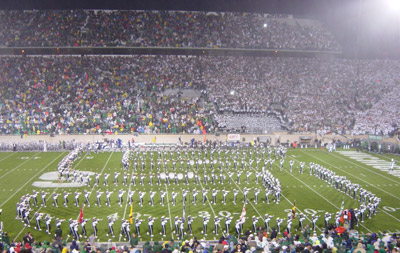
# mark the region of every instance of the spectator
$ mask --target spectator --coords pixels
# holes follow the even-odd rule
[[[335,51],[341,48],[331,33],[315,20],[307,20],[295,19],[286,15],[269,15],[253,13],[217,13],[197,12],[116,10],[112,11],[90,10],[26,10],[24,11],[0,11],[0,28],[3,32],[0,36],[0,45],[11,47],[48,46],[57,47],[62,46],[81,47],[129,46],[152,47],[181,47],[256,48],[293,49]]]

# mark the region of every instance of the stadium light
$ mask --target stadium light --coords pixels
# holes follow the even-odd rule
[[[265,28],[267,28],[268,24],[267,26],[267,23],[264,23],[263,26]]]
[[[400,0],[387,0],[385,1],[387,8],[388,8],[392,11],[400,12],[398,11],[400,11]]]

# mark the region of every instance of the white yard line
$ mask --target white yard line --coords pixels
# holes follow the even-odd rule
[[[293,204],[286,196],[281,193],[281,196],[286,200],[293,206]],[[311,222],[313,221],[307,216],[305,216],[307,220],[309,220]],[[301,212],[302,212],[301,209],[300,209],[296,207],[296,209],[300,211]],[[320,231],[323,231],[318,227],[316,228]],[[254,169],[255,168],[249,167],[255,171],[258,171]],[[276,167],[278,166],[277,164]]]
[[[126,212],[128,204],[129,198],[128,194],[129,194],[132,184],[133,173],[133,169],[132,168],[131,173],[130,179],[127,183],[129,184],[127,195],[124,211],[124,213],[122,217],[123,217],[124,220],[125,218]],[[121,241],[121,234],[120,232],[119,239],[118,241]],[[133,206],[133,203],[132,204]]]
[[[249,201],[248,202],[253,208],[259,216],[262,220],[263,218],[263,217],[258,210],[252,203],[253,202]],[[234,183],[240,192],[243,194],[243,191],[236,182],[236,180],[232,179],[232,183],[233,181]],[[225,168],[224,170],[226,170]]]
[[[167,200],[167,204],[169,216],[169,221],[170,226],[171,238],[174,239],[174,236],[172,224],[173,219],[172,219],[170,207],[169,200],[169,194],[167,185],[164,181],[165,185],[166,195]],[[164,156],[163,152],[160,152],[162,159],[162,165],[165,165],[164,164]],[[164,173],[166,177],[168,176],[166,170],[167,169],[163,166],[164,167]]]
[[[291,173],[286,170],[288,169],[284,169],[285,172],[291,176],[304,185],[316,194],[322,198],[327,202],[337,209],[340,210],[340,207],[337,206],[329,200],[319,193],[309,186],[304,182],[296,177]],[[371,233],[373,232],[362,224],[359,224],[363,227]],[[295,160],[299,161],[296,159],[295,159]]]
[[[26,227],[24,226],[16,236],[15,235],[14,242],[17,239],[24,230]],[[74,167],[75,168],[77,167],[84,158],[85,157],[87,156],[87,152],[79,161]],[[49,201],[52,196],[52,194],[49,194],[48,198],[47,198],[46,202]],[[34,212],[39,212],[42,208],[44,206],[40,205],[39,209],[36,211]],[[54,192],[58,190],[59,186],[55,188]],[[33,215],[30,220],[31,222],[34,218],[34,217]]]
[[[213,214],[214,214],[214,219],[217,216],[214,209],[213,208],[211,203],[210,202],[208,197],[207,196],[207,201],[210,207]],[[221,231],[222,233],[225,238],[225,234],[223,229],[220,225]],[[205,189],[202,184],[200,179],[199,182],[202,189]],[[191,165],[193,170],[194,170],[194,165]],[[186,159],[188,159],[190,158],[186,156]],[[190,206],[190,203],[189,204]]]
[[[115,151],[112,151],[106,162],[103,167],[100,173],[101,176],[104,171],[110,159],[114,152]],[[96,186],[96,184],[93,184],[93,186],[90,191],[90,195],[91,194]]]
[[[33,176],[23,185],[17,190],[5,201],[1,203],[0,207],[1,207],[5,204],[12,198],[22,189],[29,183],[34,179],[48,167],[57,160],[60,156],[64,154],[66,152],[64,152],[59,155],[53,160],[48,164],[40,170]]]
[[[350,160],[352,159],[345,156],[344,158],[333,153],[331,153],[331,155],[336,157],[340,159],[350,163],[361,168],[370,172],[374,174],[384,178],[395,183],[399,183],[399,181],[386,176],[381,173],[379,173],[366,167],[365,167],[353,162],[354,161]],[[310,156],[312,156],[311,154]]]
[[[318,160],[323,162],[324,163],[329,165],[334,168],[354,177],[356,176],[336,166],[317,157],[313,155],[310,154],[308,155]],[[359,177],[355,177],[359,180],[381,191],[397,199],[398,200],[400,200],[400,198],[378,187],[364,180]],[[300,151],[304,153],[306,152],[302,151]],[[339,158],[342,158],[338,156],[336,156]],[[343,160],[347,161],[346,159]],[[355,164],[358,166],[360,165]]]
[[[390,158],[387,157],[381,154],[377,153],[373,153],[373,155],[380,156],[384,159],[388,161],[390,161]],[[397,157],[393,157],[393,158],[396,162],[400,162],[398,158],[397,160]],[[369,153],[366,152],[361,152],[367,154]]]
[[[210,207],[213,214],[214,214],[214,218],[217,216],[213,208],[211,203],[210,202],[208,197],[207,196],[207,201]],[[225,234],[223,228],[220,226],[223,236],[225,237]],[[200,179],[199,181],[200,185],[203,191],[203,189],[205,189],[202,184]],[[190,206],[190,203],[189,204]]]
[[[17,152],[14,152],[5,157],[0,160],[0,162],[4,160],[5,160],[13,155],[17,154]]]
[[[386,214],[390,216],[394,219],[398,221],[399,223],[400,221],[400,219],[397,218],[392,215],[384,210],[385,209],[379,208],[377,208]]]
[[[9,170],[1,176],[0,175],[0,179],[1,179],[18,168],[22,165],[24,164],[33,158],[38,154],[41,152],[37,152],[37,153],[33,155],[29,158],[24,161],[14,168]],[[8,155],[7,157],[9,157]]]
[[[309,155],[321,161],[326,163],[327,164],[328,164],[333,167],[338,169],[348,174],[351,174],[333,165],[318,158],[312,155]],[[380,210],[386,214],[392,217],[399,222],[400,222],[400,219],[397,218],[393,216],[387,212],[383,209],[382,208],[378,208],[378,210]],[[364,180],[361,179],[361,178],[357,178],[360,180],[378,189],[379,189],[379,188],[369,183]],[[364,228],[366,227],[361,224]],[[381,191],[385,192],[386,191],[381,190]],[[294,160],[298,161],[297,159]],[[369,230],[368,228],[365,229]]]

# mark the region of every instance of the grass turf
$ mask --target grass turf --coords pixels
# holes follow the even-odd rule
[[[254,204],[254,190],[248,194],[250,202],[246,205],[247,219],[243,228],[251,230],[251,216],[263,216],[267,213],[274,216],[270,223],[271,227],[276,225],[276,217],[285,218],[296,200],[297,213],[304,212],[309,219],[315,211],[321,216],[317,223],[319,229],[323,227],[323,216],[325,212],[335,213],[339,210],[344,195],[316,177],[309,176],[308,162],[318,163],[370,191],[382,199],[376,216],[371,219],[366,219],[358,229],[361,233],[391,231],[400,231],[400,179],[337,153],[331,153],[314,149],[289,149],[285,161],[284,170],[280,172],[278,158],[275,162],[271,173],[280,180],[282,187],[282,195],[280,204],[273,203],[274,197],[270,196],[270,204],[263,203],[264,197],[264,190],[260,179],[258,184],[255,183],[255,169],[245,169],[253,172],[250,178],[250,184],[246,184],[246,173],[241,174],[241,184],[236,184],[236,172],[232,178],[234,182],[229,185],[227,177],[221,186],[219,182],[219,169],[216,169],[217,183],[204,185],[202,164],[198,174],[202,184],[195,185],[193,177],[188,185],[183,185],[183,179],[178,186],[171,179],[171,185],[166,186],[163,180],[161,187],[155,184],[157,178],[153,178],[153,187],[148,184],[148,175],[150,171],[150,156],[146,157],[146,169],[142,172],[139,165],[138,174],[143,173],[147,175],[144,187],[138,184],[129,188],[135,191],[133,208],[135,216],[139,216],[144,220],[141,226],[142,240],[152,240],[147,234],[147,216],[158,217],[154,224],[154,240],[161,240],[159,233],[161,229],[159,217],[163,216],[170,218],[167,224],[167,239],[175,238],[173,220],[175,216],[182,217],[182,189],[191,190],[195,188],[200,191],[197,198],[197,206],[187,202],[185,215],[195,217],[193,225],[193,235],[203,239],[201,215],[211,215],[208,225],[208,234],[205,238],[210,240],[219,238],[223,233],[220,229],[219,236],[212,234],[214,214],[220,217],[230,214],[234,216],[229,233],[234,233],[234,221],[239,218],[243,205],[243,194],[239,192],[237,204],[233,204],[232,189],[261,188],[258,204]],[[85,190],[93,191],[90,197],[91,207],[84,207],[84,218],[98,217],[103,219],[98,225],[100,241],[117,241],[123,239],[119,235],[121,218],[128,219],[130,208],[126,201],[129,186],[122,186],[122,176],[123,170],[121,164],[123,152],[106,152],[102,153],[83,153],[71,166],[77,170],[107,173],[111,174],[108,187],[101,184],[105,181],[100,176],[100,185],[95,188],[93,176],[90,185],[77,188],[56,188],[42,189],[50,193],[68,191],[72,192]],[[68,152],[21,152],[19,153],[0,153],[0,207],[3,211],[0,217],[11,238],[21,240],[24,234],[29,231],[33,232],[33,226],[37,223],[32,219],[31,228],[25,228],[21,222],[16,219],[16,204],[22,195],[30,193],[36,188],[31,185],[44,173],[56,170],[58,163]],[[80,208],[74,206],[73,193],[69,197],[70,202],[68,208],[64,207],[61,193],[58,208],[52,206],[52,198],[49,194],[46,208],[33,208],[30,217],[36,211],[67,220],[71,218],[75,219],[79,216]],[[217,205],[213,205],[209,202],[202,206],[202,188],[209,188],[208,199],[212,200],[211,189],[225,189],[230,191],[227,197],[227,204],[223,206],[221,191],[217,197]],[[95,207],[97,189],[103,192],[107,190],[115,192],[111,195],[112,207],[104,206],[106,196],[102,196],[102,207]],[[116,214],[118,218],[114,225],[115,238],[105,237],[109,227],[105,217]],[[42,220],[42,232],[35,231],[33,236],[40,241],[51,238],[44,231],[44,221]],[[345,208],[358,208],[360,203],[345,195]],[[169,202],[166,202],[164,207],[160,205],[160,190],[167,190]],[[177,160],[178,153],[173,153],[173,159],[170,155],[159,157],[155,154],[153,160]],[[118,206],[118,189],[125,189],[123,207]],[[144,206],[139,207],[138,191],[145,191]],[[154,206],[149,206],[149,191],[156,191]],[[114,186],[113,171],[121,172],[118,185]],[[176,205],[172,207],[171,198],[172,190],[178,193]],[[306,162],[304,174],[299,174],[299,161]],[[370,154],[380,159],[389,161],[393,156]],[[289,162],[292,158],[295,162],[293,173],[289,173]],[[69,231],[67,222],[62,225],[64,238]],[[187,158],[182,152],[183,159],[194,160],[198,157],[190,153]],[[87,233],[92,233],[91,221],[86,224]],[[181,163],[177,162],[177,173],[185,171],[180,168]],[[297,219],[293,222],[292,231],[297,227]],[[213,158],[206,157],[210,160],[218,158],[215,152]],[[256,225],[263,226],[263,218]],[[281,226],[282,232],[286,225],[286,220]],[[311,224],[310,220],[306,219],[304,224]],[[227,169],[221,170],[226,177]],[[191,192],[186,198],[192,200]],[[55,226],[53,218],[52,227],[54,233]],[[249,153],[246,153],[246,162],[249,158]],[[399,157],[394,157],[399,165]],[[220,225],[224,228],[224,218]],[[210,177],[211,172],[208,168],[207,173]],[[132,161],[129,173],[132,173]],[[37,202],[41,203],[40,194]],[[81,194],[80,203],[84,201]],[[131,233],[135,230],[132,224]],[[200,157],[205,155],[200,151]],[[167,172],[173,172],[170,167]],[[222,152],[220,157],[226,156]],[[322,233],[318,228],[317,233]],[[228,160],[232,158],[230,154]]]

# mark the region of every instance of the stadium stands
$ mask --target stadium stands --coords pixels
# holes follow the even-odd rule
[[[279,121],[276,117],[262,114],[216,114],[216,120],[218,123],[218,128],[223,131],[224,130],[240,132],[254,133],[252,132],[261,133],[265,133],[269,131],[281,130],[281,125]]]
[[[115,46],[120,47],[127,46],[150,47],[187,47],[273,49],[340,51],[341,48],[331,33],[316,21],[294,19],[287,15],[276,15],[229,13],[174,11],[130,11],[70,10],[29,10],[24,11],[0,11],[0,45],[10,47],[100,47]]]
[[[399,111],[400,61],[265,57],[151,56],[58,56],[0,57],[0,134],[8,134],[131,133],[192,133],[236,132],[263,133],[284,128],[294,131],[337,132],[343,134],[389,134],[400,126]],[[28,11],[0,11],[0,47],[149,47],[257,49],[340,51],[341,47],[330,32],[316,21],[297,19],[287,15],[272,15],[229,13],[174,11],[111,11],[89,10],[32,10]],[[399,252],[400,240],[396,234],[369,234],[361,236],[329,230],[320,236],[310,234],[309,225],[293,239],[290,234],[277,238],[270,234],[256,233],[252,236],[222,238],[215,247],[215,252],[280,252],[302,252],[306,247],[309,251],[328,252],[364,251]],[[147,243],[138,247],[115,249],[95,243],[94,238],[88,238],[92,246],[80,245],[81,250],[102,252],[110,248],[110,252],[135,252],[138,248],[144,252],[158,252],[163,248],[179,251],[206,252],[214,250],[211,244],[194,238],[181,244],[172,242],[156,248]],[[34,250],[31,245],[11,241],[7,234],[2,232],[0,249],[28,252],[61,251],[65,241],[36,243]],[[75,143],[42,144],[32,142],[19,145],[15,150],[40,150],[44,144],[48,151],[75,148]],[[9,150],[13,147],[11,143],[0,143],[0,150]],[[24,241],[34,236],[29,233],[24,237]]]
[[[83,57],[68,56],[46,57],[0,57],[1,100],[0,109],[0,130],[1,134],[74,133],[115,133],[145,132],[150,133],[199,133],[199,119],[208,134],[227,126],[227,115],[241,114],[252,115],[274,115],[284,127],[294,131],[315,131],[322,133],[333,131],[341,133],[391,133],[400,123],[397,115],[400,72],[400,61],[387,61],[268,57],[259,58],[245,57],[145,56],[87,56]],[[260,121],[255,132],[263,132],[278,128],[275,120],[271,126]],[[233,118],[228,122],[237,122],[224,130],[232,131],[243,125]],[[182,98],[180,90],[187,90],[188,95]]]

